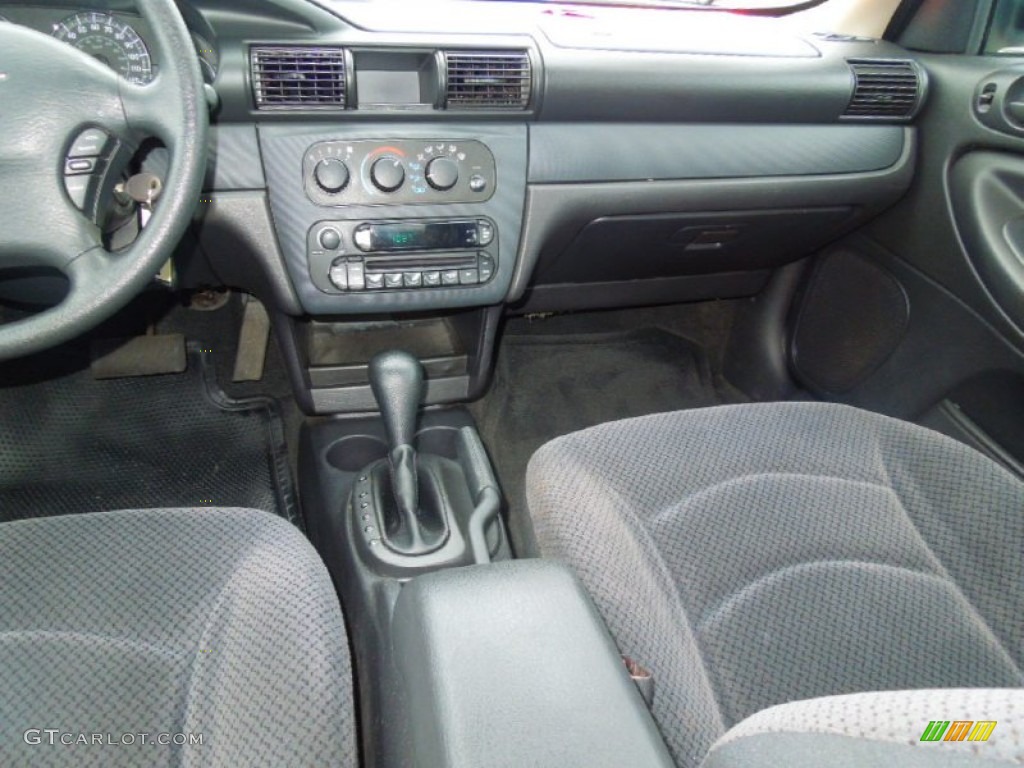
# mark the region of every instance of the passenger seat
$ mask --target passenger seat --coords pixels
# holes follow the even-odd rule
[[[778,403],[731,406],[656,415],[606,424],[557,439],[537,451],[527,471],[527,498],[542,555],[569,562],[590,592],[622,653],[650,669],[656,681],[652,712],[676,762],[682,766],[817,765],[839,740],[853,735],[868,741],[848,747],[865,757],[890,741],[916,744],[931,720],[1005,720],[1022,711],[1021,692],[880,694],[867,692],[921,689],[1015,689],[1024,684],[1024,483],[1000,465],[958,442],[914,425],[846,406],[820,403]],[[1003,760],[1015,749],[1020,734],[1007,725],[975,748]],[[912,759],[938,759],[926,741]],[[912,766],[911,757],[888,757],[883,762]],[[862,764],[851,757],[831,764]]]

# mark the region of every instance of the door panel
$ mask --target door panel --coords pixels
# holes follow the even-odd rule
[[[981,280],[998,305],[1018,327],[1024,328],[1024,156],[984,151],[969,152],[954,162],[949,173],[949,192],[955,221],[966,252]]]
[[[929,99],[915,123],[919,141],[916,176],[904,199],[831,249],[871,262],[894,277],[906,293],[909,309],[907,324],[895,323],[875,330],[879,349],[889,339],[893,350],[879,367],[866,371],[857,385],[841,393],[820,391],[807,377],[800,378],[799,358],[790,357],[800,383],[822,396],[927,424],[985,451],[1016,472],[1024,466],[1024,441],[1014,436],[1024,433],[1024,57],[915,54],[929,76]],[[865,328],[855,322],[833,323],[835,354],[854,343]],[[844,283],[843,290],[859,292],[857,297],[843,296],[845,306],[870,306],[877,298],[877,282],[865,281],[862,287]],[[810,295],[817,287],[812,280],[805,285],[800,307],[823,298]],[[816,269],[828,262],[827,252]]]

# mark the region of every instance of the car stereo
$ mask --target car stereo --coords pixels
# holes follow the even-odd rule
[[[491,219],[477,218],[364,221],[343,220],[318,222],[309,231],[307,238],[307,253],[311,279],[319,289],[328,293],[363,291],[415,290],[477,286],[487,283],[493,278],[497,265],[497,227]]]

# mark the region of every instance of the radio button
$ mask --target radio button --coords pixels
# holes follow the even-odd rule
[[[369,225],[362,225],[355,230],[353,239],[356,247],[363,251],[371,251],[373,242],[372,230]]]
[[[460,281],[460,270],[446,270],[441,273],[441,280],[443,285],[459,285]]]
[[[478,244],[482,246],[487,246],[494,240],[494,229],[491,223],[480,219],[477,223],[477,236]]]
[[[429,271],[423,273],[423,282],[425,286],[432,287],[441,286],[441,273],[438,271]]]
[[[406,272],[404,275],[404,286],[410,288],[417,288],[422,286],[423,282],[423,277],[422,273],[416,272]]]
[[[318,240],[321,246],[328,251],[334,251],[338,250],[342,242],[342,238],[340,234],[336,229],[330,228],[326,228],[320,232]]]
[[[380,273],[366,273],[365,277],[366,287],[368,289],[382,289],[384,286],[384,275]]]
[[[344,291],[348,290],[348,269],[346,263],[342,262],[332,264],[328,276],[332,284],[340,290]]]
[[[460,283],[463,285],[474,285],[479,283],[479,274],[477,269],[464,269],[460,271]]]
[[[479,273],[479,278],[481,283],[489,281],[493,275],[494,271],[494,263],[492,258],[488,255],[485,254],[480,256],[478,261]]]
[[[385,286],[388,288],[399,288],[403,287],[403,273],[390,273],[385,276]]]
[[[349,290],[364,290],[366,286],[365,281],[365,274],[363,264],[348,264],[348,278]]]

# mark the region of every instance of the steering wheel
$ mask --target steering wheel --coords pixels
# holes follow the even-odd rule
[[[70,289],[60,305],[19,321],[0,325],[0,360],[26,355],[70,340],[113,314],[149,284],[171,254],[187,228],[201,192],[207,155],[208,113],[202,77],[192,38],[173,0],[145,0],[136,4],[151,28],[160,71],[152,82],[144,86],[132,84],[93,58],[47,35],[10,23],[0,23],[0,267],[49,267],[60,271],[69,279]],[[105,249],[100,228],[77,207],[65,187],[65,162],[74,141],[89,128],[99,128],[131,148],[147,137],[162,140],[171,154],[171,169],[151,219],[131,245],[117,253]]]

